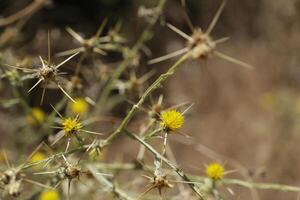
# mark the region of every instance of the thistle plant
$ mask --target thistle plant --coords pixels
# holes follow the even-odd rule
[[[64,90],[59,81],[60,75],[65,74],[61,72],[59,72],[59,68],[79,53],[77,52],[72,55],[60,63],[56,65],[52,64],[51,61],[51,53],[50,38],[50,34],[48,31],[48,57],[47,61],[43,60],[43,59],[40,55],[39,57],[41,64],[41,66],[37,69],[31,69],[29,68],[10,65],[7,64],[9,67],[21,70],[26,73],[30,73],[29,74],[32,78],[36,78],[39,80],[28,90],[28,94],[40,84],[42,83],[43,85],[43,90],[41,100],[41,104],[43,103],[46,87],[52,83],[54,83],[71,101],[75,102],[71,96]]]
[[[209,26],[205,32],[200,27],[192,27],[192,33],[190,36],[182,31],[171,24],[167,24],[168,28],[169,28],[176,33],[185,39],[186,39],[186,47],[166,55],[153,59],[148,62],[148,64],[154,64],[174,57],[190,52],[190,57],[197,60],[201,59],[205,59],[213,55],[217,56],[223,59],[241,66],[252,69],[254,67],[249,64],[245,63],[227,55],[217,50],[216,49],[217,45],[229,39],[228,37],[221,38],[216,40],[213,39],[210,35],[218,20],[220,16],[225,5],[226,1],[222,1],[222,3],[219,8]]]
[[[60,125],[62,126],[57,126],[53,128],[57,128],[61,129],[55,136],[52,143],[51,142],[51,146],[55,145],[56,143],[64,137],[68,138],[67,139],[67,144],[65,152],[66,151],[67,152],[69,148],[69,146],[71,142],[72,137],[75,137],[78,141],[80,144],[82,141],[82,139],[80,135],[78,134],[83,133],[85,133],[95,135],[102,135],[104,134],[92,131],[91,131],[84,129],[85,122],[80,122],[79,117],[79,115],[76,115],[76,117],[66,117],[68,118],[63,117],[53,106],[53,108],[59,116],[60,118]]]
[[[136,16],[143,18],[141,31],[126,33],[126,26],[133,20],[118,20],[115,26],[109,27],[110,17],[105,18],[94,35],[86,38],[67,25],[66,31],[77,41],[78,46],[67,45],[63,51],[56,54],[57,57],[69,56],[57,65],[53,63],[51,53],[50,36],[48,32],[48,56],[46,60],[39,56],[40,65],[36,68],[31,54],[26,52],[23,60],[19,60],[18,52],[11,48],[11,57],[4,53],[0,58],[1,72],[0,92],[4,83],[5,101],[0,101],[1,109],[7,110],[7,116],[11,116],[14,133],[4,138],[1,148],[12,150],[8,157],[5,152],[0,154],[0,190],[7,200],[13,198],[38,200],[81,199],[123,199],[127,200],[140,199],[191,199],[210,200],[236,199],[235,194],[241,192],[233,186],[244,187],[252,190],[274,190],[299,193],[300,187],[280,184],[255,182],[249,179],[239,178],[237,169],[231,169],[237,173],[233,177],[228,170],[232,160],[224,158],[207,165],[203,173],[199,170],[192,173],[188,166],[198,169],[201,164],[194,166],[194,162],[188,163],[178,156],[184,153],[181,146],[186,139],[192,147],[198,144],[196,133],[190,129],[188,135],[184,133],[190,125],[190,113],[194,104],[188,101],[181,102],[182,98],[175,99],[172,104],[167,100],[164,85],[190,59],[199,60],[208,59],[215,56],[247,68],[252,68],[252,66],[227,55],[218,50],[217,46],[229,38],[214,39],[211,35],[225,5],[224,0],[206,30],[192,26],[192,34],[187,34],[165,20],[166,0],[159,0],[139,7]],[[163,24],[186,40],[184,48],[158,58],[148,60],[152,50],[149,44],[155,41],[159,27]],[[0,20],[0,26],[13,25],[24,17],[33,18],[35,13],[46,5],[45,0],[37,0],[32,3],[33,7],[16,13],[15,17]],[[41,103],[47,98],[48,105],[35,105],[34,96],[27,94],[41,86]],[[162,61],[179,56],[165,71],[149,69],[152,64],[162,66]],[[55,91],[46,97],[44,92],[53,85],[64,93],[63,98]],[[41,145],[27,158],[28,148],[39,144],[45,145],[48,150],[40,150]],[[54,41],[65,39],[60,33],[65,30],[58,30]],[[75,62],[71,67],[60,68],[71,59]],[[26,87],[32,79],[37,80],[28,91]],[[10,164],[9,159],[22,163],[16,167]],[[199,149],[193,148],[197,152],[186,157],[198,157]],[[62,77],[66,72],[72,78],[68,81]],[[212,151],[206,148],[203,154],[210,156]],[[182,142],[180,145],[173,143],[176,139]],[[22,27],[30,26],[30,23],[24,23]],[[229,163],[229,167],[222,165],[223,162]],[[181,0],[183,6],[188,3]],[[229,190],[230,194],[226,193],[224,188]],[[13,92],[7,91],[6,86]]]

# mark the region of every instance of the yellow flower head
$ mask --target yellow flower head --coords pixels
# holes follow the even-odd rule
[[[39,152],[37,152],[31,157],[30,161],[33,162],[37,162],[46,158],[45,154],[41,152],[37,151]]]
[[[72,113],[77,114],[83,115],[84,114],[88,111],[89,107],[88,103],[82,98],[76,98],[75,101],[70,104],[70,109]]]
[[[80,130],[83,126],[82,125],[78,120],[77,118],[68,118],[64,119],[62,123],[63,127],[63,131],[64,130],[66,135],[69,135],[75,133]]]
[[[170,110],[163,112],[160,117],[162,118],[161,119],[160,126],[166,130],[167,131],[175,131],[180,128],[181,128],[184,122],[184,118],[182,114],[179,112],[175,110]]]
[[[44,112],[44,111],[39,108],[33,108],[32,107],[31,112],[26,118],[27,123],[34,126],[38,125],[45,121],[46,117],[45,113]]]
[[[45,191],[44,191],[40,194],[39,199],[40,200],[60,200],[60,197],[59,193],[55,190],[47,190]]]
[[[213,163],[209,164],[206,168],[206,174],[210,179],[215,180],[219,180],[223,179],[224,173],[225,171],[223,166],[217,163]]]

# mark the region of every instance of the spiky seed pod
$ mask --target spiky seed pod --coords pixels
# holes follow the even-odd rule
[[[192,57],[195,59],[200,59],[207,58],[213,51],[216,47],[216,43],[213,40],[209,35],[204,33],[201,29],[202,28],[195,28],[191,37],[192,39],[187,41],[187,47],[190,49]]]
[[[70,165],[66,166],[64,171],[65,175],[68,179],[72,179],[77,178],[80,176],[81,172],[81,168],[79,166],[73,165]]]

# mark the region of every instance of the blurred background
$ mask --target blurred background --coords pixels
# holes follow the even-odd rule
[[[218,49],[233,57],[255,66],[254,70],[246,69],[213,56],[206,60],[186,62],[176,75],[167,81],[163,90],[167,105],[172,105],[187,101],[195,103],[187,117],[183,132],[191,136],[197,145],[192,144],[191,140],[177,136],[171,139],[171,145],[179,165],[187,171],[202,174],[205,163],[220,159],[228,170],[244,170],[244,175],[234,171],[229,177],[246,178],[260,182],[272,182],[300,186],[300,161],[299,157],[300,147],[300,54],[300,0],[228,0],[221,16],[212,33],[213,38],[229,36],[229,40],[219,45]],[[121,33],[133,44],[143,29],[143,21],[137,15],[140,6],[151,7],[155,5],[156,1],[138,0],[55,0],[50,4],[45,6],[35,13],[24,25],[20,24],[17,36],[12,41],[0,36],[1,53],[11,50],[19,58],[26,56],[46,55],[47,49],[46,39],[48,28],[52,33],[52,52],[59,52],[74,47],[74,40],[65,32],[65,27],[69,26],[87,36],[92,35],[106,16],[111,27],[119,21],[123,22]],[[146,66],[145,60],[157,57],[184,47],[186,41],[164,25],[165,20],[187,33],[191,33],[187,20],[187,16],[194,26],[205,30],[208,26],[221,3],[221,0],[188,0],[184,1],[168,0],[159,23],[155,27],[155,35],[146,45],[151,51],[151,55],[143,55],[142,67],[147,70],[154,69],[161,73],[176,60],[174,59],[151,66]],[[296,199],[297,194],[271,191],[251,191],[233,186],[236,195],[232,196],[224,189],[224,193],[227,199],[240,199],[244,200],[256,198],[263,199]],[[12,134],[16,134],[17,128],[12,122],[20,122],[18,110],[0,109],[0,124],[1,144],[6,143]],[[0,13],[3,18],[27,6],[32,1],[22,0],[18,1],[0,0]],[[134,154],[127,147],[128,141],[118,140],[114,147],[123,148],[124,157],[129,157]],[[11,93],[2,82],[0,94],[3,98],[8,97]],[[114,62],[121,56],[113,54],[105,58],[105,62]],[[33,95],[30,101],[33,105],[38,104]],[[2,26],[1,34],[6,30]]]

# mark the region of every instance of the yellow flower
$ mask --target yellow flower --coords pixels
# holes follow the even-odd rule
[[[60,200],[60,197],[59,193],[55,190],[47,190],[45,191],[44,191],[40,194],[39,199],[40,200]]]
[[[47,157],[43,154],[45,153],[40,152],[36,152],[31,158],[31,160],[30,158],[31,162],[37,162],[46,158]]]
[[[179,112],[175,110],[169,110],[164,112],[163,112],[160,117],[161,119],[160,126],[166,130],[167,131],[175,131],[182,127],[183,123],[184,123],[184,119],[183,115]]]
[[[45,113],[44,112],[44,111],[39,108],[33,108],[32,107],[31,112],[26,118],[27,123],[34,126],[38,125],[45,121],[46,117]]]
[[[209,164],[206,168],[206,174],[210,179],[215,180],[219,180],[223,179],[224,173],[225,171],[223,166],[217,163],[213,163]]]
[[[62,123],[63,127],[63,129],[66,135],[69,135],[77,132],[83,127],[81,123],[79,122],[77,118],[68,118],[64,119]]]
[[[88,111],[89,107],[88,103],[82,98],[76,98],[75,101],[70,104],[70,109],[72,113],[77,114],[83,115],[84,114]]]

